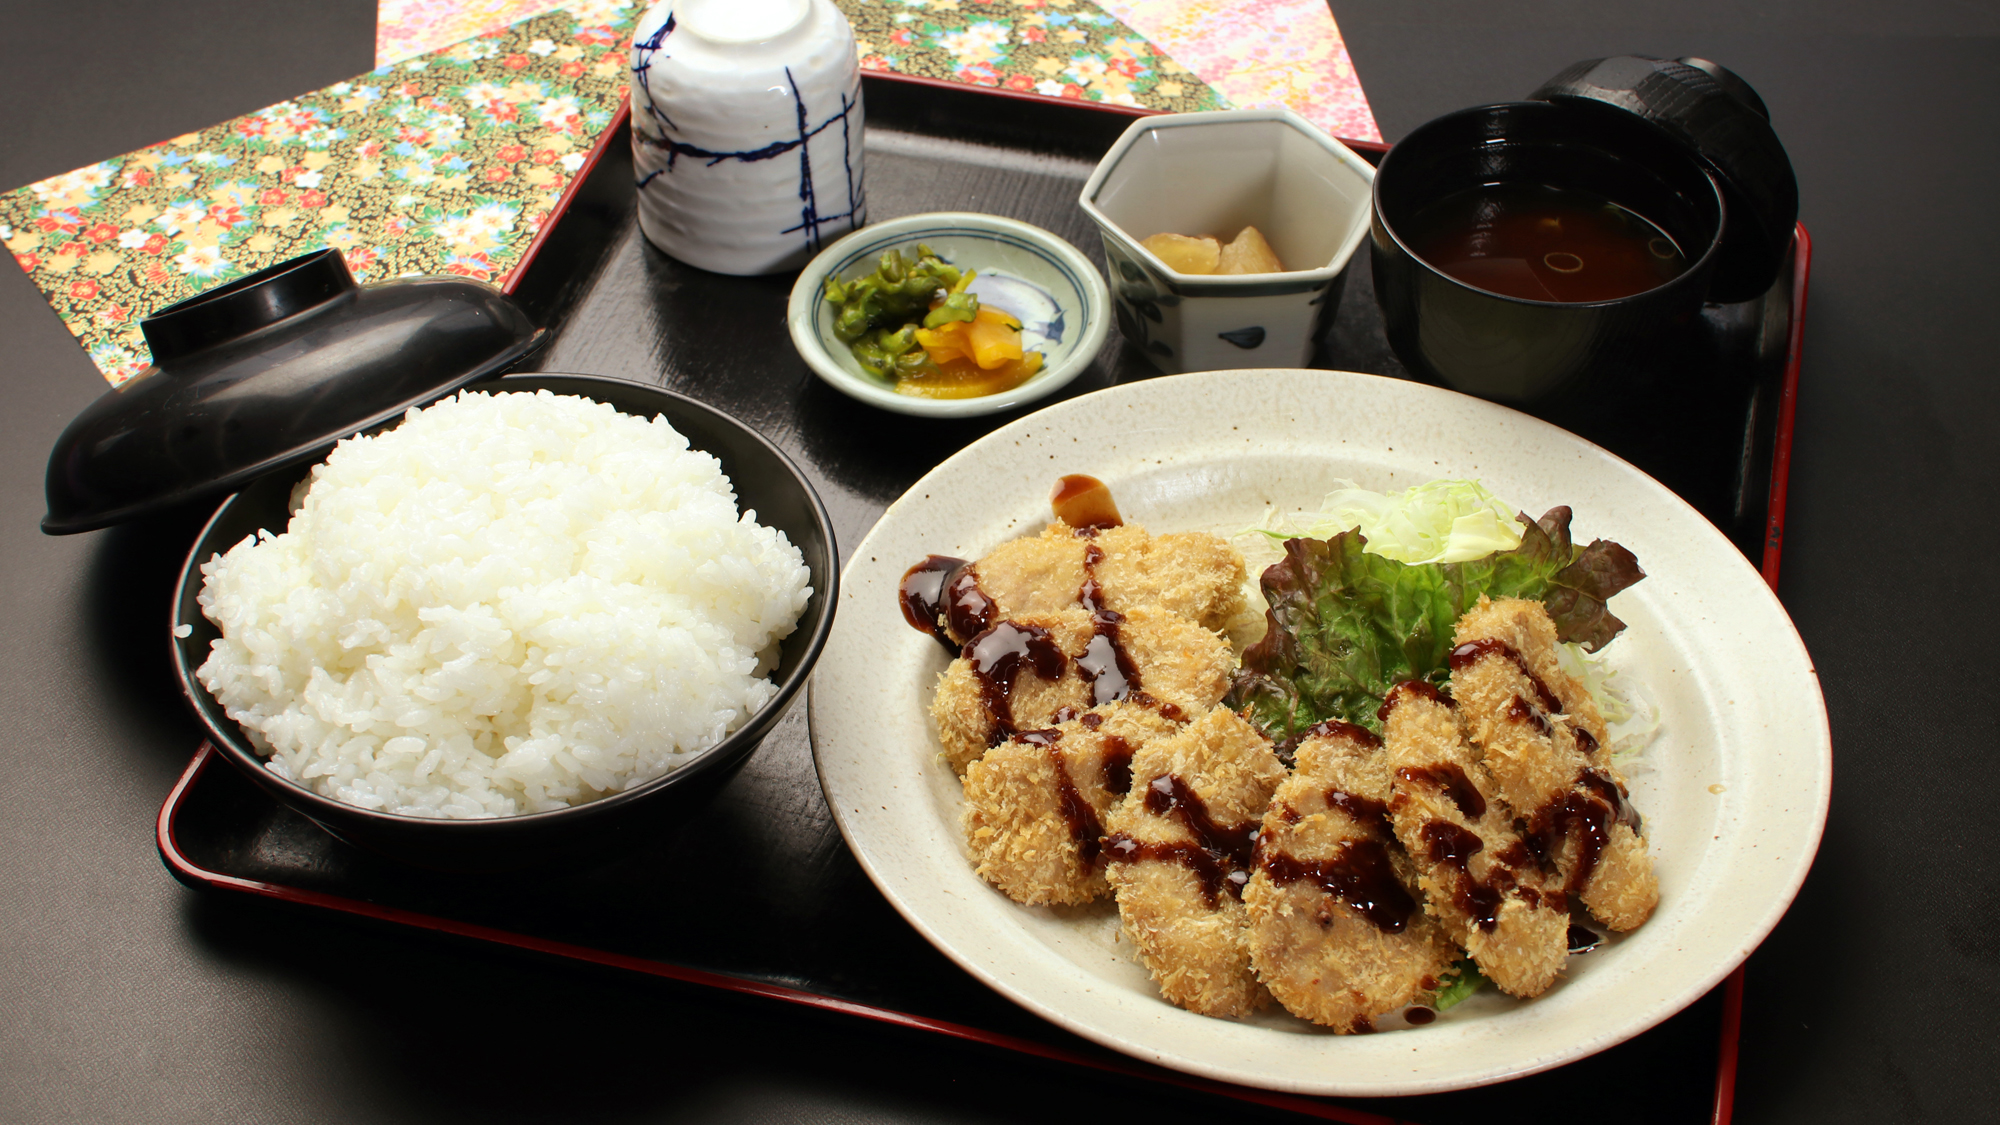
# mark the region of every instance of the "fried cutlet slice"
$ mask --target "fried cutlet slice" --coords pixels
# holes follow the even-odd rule
[[[1554,869],[1567,892],[1579,896],[1594,917],[1615,931],[1631,930],[1644,922],[1658,903],[1658,887],[1637,813],[1630,807],[1625,782],[1608,758],[1604,723],[1585,689],[1556,660],[1556,629],[1541,603],[1513,598],[1490,601],[1484,597],[1457,622],[1451,689],[1468,732],[1503,798],[1527,821],[1529,842]]]
[[[1130,789],[1132,757],[1150,740],[1176,731],[1180,726],[1147,706],[1121,701],[1102,706],[1048,729],[1022,733],[990,750],[967,768],[964,779],[965,804],[961,818],[977,873],[1018,902],[1076,904],[1091,901],[1109,892],[1100,861],[1104,818]]]
[[[1405,683],[1392,689],[1384,706],[1387,754],[1395,775],[1389,809],[1395,832],[1417,866],[1430,913],[1500,989],[1518,997],[1534,997],[1549,988],[1567,958],[1568,905],[1562,890],[1547,884],[1529,846],[1513,828],[1514,815],[1464,737],[1456,712],[1435,690],[1421,683]]]
[[[1242,610],[1244,563],[1239,552],[1219,536],[1196,532],[1150,536],[1142,526],[1129,523],[1113,528],[1079,530],[1057,520],[1038,535],[1003,543],[971,566],[981,590],[995,603],[994,618],[1054,613],[1078,607],[1085,582],[1096,580],[1100,607],[1125,615],[1138,608],[1157,608],[1180,614],[1217,631]]]
[[[991,746],[1014,732],[1050,726],[1063,708],[1078,713],[1128,693],[1136,700],[1149,700],[1170,717],[1199,715],[1220,700],[1229,684],[1234,659],[1226,641],[1185,617],[1164,610],[1136,608],[1112,629],[1080,609],[1003,620],[968,644],[974,654],[954,659],[940,678],[931,708],[946,759],[959,775]],[[1123,690],[1099,699],[1112,679],[1090,680],[1089,670],[1106,668],[1104,637],[1111,637],[1131,668]],[[1061,662],[1037,662],[1050,645]],[[1028,653],[1010,666],[1007,653]],[[1058,672],[1050,678],[1041,674],[1052,667]],[[997,714],[996,703],[1010,714]],[[1034,639],[1037,630],[1046,642]]]
[[[1205,713],[1178,732],[1146,743],[1133,758],[1131,793],[1107,817],[1107,877],[1116,894],[1122,925],[1167,1000],[1187,1010],[1216,1017],[1241,1017],[1262,1006],[1270,997],[1253,972],[1247,939],[1248,912],[1238,894],[1247,877],[1253,843],[1271,794],[1286,773],[1268,741],[1235,713],[1219,707]]]
[[[1380,739],[1364,728],[1329,722],[1297,746],[1294,772],[1279,785],[1264,818],[1257,865],[1242,896],[1250,918],[1249,954],[1260,980],[1289,1013],[1344,1033],[1369,1030],[1375,1017],[1397,1009],[1434,990],[1459,953],[1423,909],[1414,865],[1394,838],[1387,814],[1393,775]]]

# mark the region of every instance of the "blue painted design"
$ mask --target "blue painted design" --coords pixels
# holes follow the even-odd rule
[[[983,306],[989,304],[1010,313],[1021,320],[1023,329],[1023,346],[1028,350],[1043,350],[1044,345],[1061,344],[1066,327],[1066,314],[1054,295],[1039,284],[999,271],[989,269],[979,273],[967,288]]]
[[[1219,338],[1245,350],[1253,349],[1261,346],[1266,337],[1266,330],[1259,325],[1218,333]]]
[[[666,38],[676,29],[676,17],[670,12],[665,22],[648,40],[634,44],[634,52],[637,58],[632,68],[634,79],[633,88],[644,100],[644,107],[649,117],[659,122],[662,126],[677,129],[673,122],[655,103],[650,92],[648,79],[655,55],[659,52]]]
[[[666,164],[636,182],[641,190],[661,174],[672,172],[681,156],[704,160],[709,168],[730,159],[746,163],[772,159],[799,150],[801,222],[780,232],[787,234],[805,231],[808,248],[816,252],[823,247],[821,228],[850,217],[858,225],[865,210],[865,201],[856,198],[853,173],[851,116],[860,106],[859,100],[842,94],[840,112],[815,126],[810,124],[808,113],[789,67],[784,70],[794,98],[798,132],[796,139],[774,142],[759,149],[730,152],[708,150],[666,137],[656,139],[642,132],[634,133],[641,145],[666,152]],[[837,123],[841,124],[848,193],[848,210],[824,215],[819,210],[808,142]],[[647,42],[657,44],[672,27],[672,16],[660,34]],[[660,120],[672,126],[664,113],[657,114]],[[651,54],[645,56],[645,65],[650,68]],[[647,101],[651,110],[651,96],[648,90]]]

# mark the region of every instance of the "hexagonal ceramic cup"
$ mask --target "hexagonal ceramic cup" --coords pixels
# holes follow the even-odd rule
[[[1100,229],[1119,328],[1158,367],[1167,373],[1255,367],[1304,367],[1338,303],[1347,264],[1368,233],[1373,168],[1350,150],[1288,109],[1257,109],[1154,116],[1136,120],[1096,167],[1079,202]],[[1289,271],[1280,274],[1192,275],[1173,271],[1140,244],[1143,239],[1162,232],[1216,236],[1226,241],[1248,224],[1258,227]]]

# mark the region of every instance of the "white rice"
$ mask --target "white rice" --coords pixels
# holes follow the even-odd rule
[[[279,774],[334,799],[374,810],[427,817],[480,818],[563,808],[656,779],[715,744],[773,697],[768,664],[812,594],[799,550],[743,511],[719,466],[661,419],[644,420],[588,400],[542,393],[464,393],[409,415],[394,431],[342,441],[313,475],[285,534],[262,533],[203,563],[202,610],[224,633],[196,674]]]

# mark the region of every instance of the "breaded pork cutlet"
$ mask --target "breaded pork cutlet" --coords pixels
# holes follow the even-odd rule
[[[1368,730],[1332,721],[1317,728],[1297,747],[1294,772],[1279,785],[1263,821],[1256,866],[1242,896],[1249,915],[1249,951],[1256,974],[1282,1006],[1292,1014],[1343,1033],[1370,1030],[1373,1019],[1426,996],[1459,954],[1423,909],[1414,866],[1394,838],[1387,814],[1393,776],[1381,740]]]
[[[932,706],[945,758],[959,775],[991,747],[1016,732],[1052,726],[1063,710],[1076,713],[1122,698],[1152,703],[1170,718],[1199,715],[1219,701],[1228,688],[1234,659],[1226,641],[1185,617],[1162,610],[1135,608],[1114,625],[1079,609],[1002,620],[967,643],[964,655],[952,661],[940,678]]]
[[[1559,885],[1580,898],[1593,916],[1615,931],[1631,930],[1644,922],[1658,903],[1658,888],[1638,816],[1628,802],[1625,782],[1608,760],[1604,722],[1585,689],[1556,660],[1556,629],[1541,603],[1513,598],[1490,601],[1484,597],[1457,622],[1451,687],[1463,721],[1502,797],[1526,820],[1528,842],[1559,876]]]
[[[962,822],[978,873],[1017,902],[1076,904],[1091,901],[1109,892],[1101,858],[1104,817],[1129,793],[1133,757],[1148,741],[1176,731],[1179,726],[1152,708],[1130,702],[1112,702],[1048,729],[1023,732],[991,749],[965,770]]]
[[[1241,1017],[1262,1006],[1270,997],[1252,970],[1246,931],[1249,917],[1240,896],[1264,810],[1285,772],[1269,742],[1235,713],[1218,706],[1176,733],[1147,743],[1133,758],[1131,794],[1107,817],[1107,877],[1116,894],[1122,925],[1167,1000],[1190,1011],[1217,1017]]]
[[[1463,947],[1487,977],[1506,993],[1525,998],[1538,995],[1551,985],[1567,959],[1568,906],[1561,889],[1546,884],[1532,851],[1512,827],[1514,815],[1465,739],[1455,709],[1427,684],[1412,682],[1393,687],[1384,704],[1385,744],[1395,777],[1389,810],[1396,834],[1416,864],[1429,909],[1451,939]]]
[[[1055,613],[1080,607],[1086,584],[1094,581],[1096,605],[1119,614],[1150,607],[1180,614],[1216,631],[1241,610],[1244,565],[1241,555],[1221,537],[1195,532],[1151,536],[1138,524],[1080,530],[1056,520],[1039,535],[1004,542],[969,567],[979,589],[993,602],[992,619]],[[967,638],[952,631],[952,640],[962,644]]]

